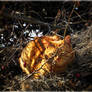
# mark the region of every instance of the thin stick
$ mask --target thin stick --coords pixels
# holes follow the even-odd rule
[[[70,14],[68,20],[68,24],[67,22],[66,27],[64,33],[64,39],[65,41],[65,37],[67,30],[70,20],[75,8],[75,3],[74,6]]]

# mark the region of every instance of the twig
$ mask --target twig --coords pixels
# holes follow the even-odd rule
[[[64,33],[64,40],[65,38],[66,33],[70,20],[70,19],[73,13],[75,8],[75,3],[73,7],[73,8],[70,14],[68,19],[68,23],[66,25]]]
[[[85,21],[80,15],[79,13],[74,10],[74,11],[78,16],[78,17],[84,21]]]

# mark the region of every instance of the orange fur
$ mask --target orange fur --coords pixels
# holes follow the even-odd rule
[[[50,72],[55,72],[56,73],[65,71],[66,68],[66,69],[68,64],[71,63],[73,60],[74,59],[74,53],[72,49],[71,42],[70,42],[70,36],[69,35],[65,37],[65,40],[61,40],[58,36],[55,35],[54,36],[42,36],[42,37],[36,37],[35,40],[31,41],[27,45],[23,50],[19,59],[20,65],[23,71],[26,72],[26,74],[29,74],[35,71],[35,70],[38,70],[36,74],[34,74],[34,78],[39,78],[41,75],[45,75],[48,74],[48,72],[50,73]],[[49,59],[50,57],[52,57],[54,53],[55,54],[56,52],[58,50],[57,54],[52,59]],[[59,49],[61,47],[61,49]],[[48,59],[50,60],[48,61]],[[47,60],[48,62],[46,62]],[[59,50],[58,49],[59,49]],[[53,63],[54,63],[54,64]],[[43,65],[44,64],[44,65]],[[42,65],[43,65],[43,66]],[[39,69],[39,70],[38,70]]]

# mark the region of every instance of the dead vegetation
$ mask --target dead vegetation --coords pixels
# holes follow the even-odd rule
[[[59,90],[61,91],[68,90],[72,91],[74,90],[78,91],[85,90],[92,90],[92,79],[91,81],[92,75],[92,26],[91,24],[92,20],[92,16],[91,12],[92,12],[91,2],[60,2],[56,4],[51,2],[43,2],[40,8],[39,6],[39,2],[35,3],[34,2],[26,3],[21,2],[20,1],[21,5],[19,3],[15,2],[9,2],[3,3],[5,2],[0,2],[1,6],[2,6],[0,10],[0,20],[3,22],[0,22],[0,73],[0,90],[13,90],[28,90],[26,91],[32,90],[36,91],[40,90],[42,91],[46,90],[53,91]],[[40,32],[40,36],[49,34],[48,35],[52,34],[53,31],[55,35],[59,35],[64,38],[64,31],[66,35],[70,34],[72,38],[72,42],[73,48],[76,52],[76,57],[73,64],[70,66],[68,68],[64,73],[60,74],[49,74],[49,76],[42,77],[41,79],[37,80],[36,78],[35,80],[31,79],[32,75],[28,76],[23,73],[19,65],[18,58],[20,57],[20,53],[27,43],[34,38],[31,34],[36,34],[36,37]],[[34,18],[30,19],[30,16]],[[46,6],[49,5],[49,7]],[[38,6],[38,11],[37,9]],[[33,13],[28,13],[31,12]],[[36,31],[39,30],[41,31]]]

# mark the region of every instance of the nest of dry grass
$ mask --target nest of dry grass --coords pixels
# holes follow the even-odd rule
[[[11,81],[7,80],[6,80],[5,84],[8,86],[4,86],[5,90],[23,90],[21,91],[25,90],[28,91],[30,90],[39,91],[37,90],[42,91],[46,91],[46,90],[50,91],[54,91],[58,90],[56,91],[71,90],[71,91],[75,90],[79,91],[80,90],[92,90],[92,80],[91,82],[92,72],[91,74],[92,70],[92,26],[91,26],[86,29],[87,30],[82,30],[78,32],[76,32],[73,34],[72,35],[72,43],[73,47],[76,52],[76,57],[73,64],[70,66],[68,68],[64,73],[56,75],[51,74],[47,77],[42,77],[42,79],[36,80],[38,79],[33,80],[31,77],[25,78],[28,76],[21,72],[20,70],[20,75],[19,73],[15,76],[13,78],[12,76],[12,81],[10,77],[10,80]],[[10,83],[8,84],[6,82],[7,82],[10,81],[8,82]],[[12,75],[13,76],[13,73],[11,73]],[[9,76],[8,74],[7,76]],[[18,67],[17,68],[18,70]]]

